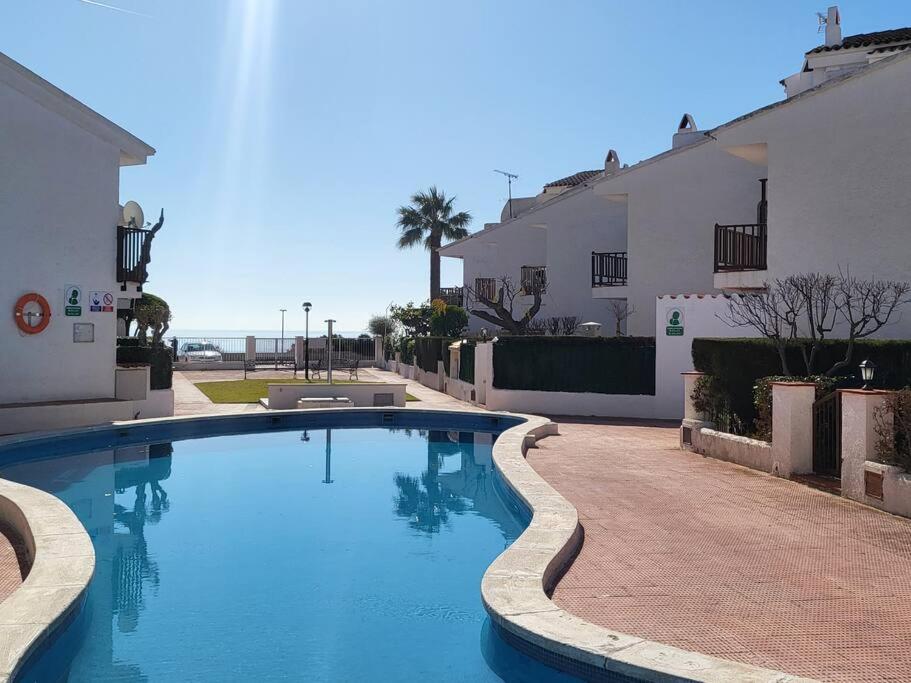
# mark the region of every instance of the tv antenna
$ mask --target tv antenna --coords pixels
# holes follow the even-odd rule
[[[820,12],[816,12],[817,17],[818,21],[818,26],[817,33],[821,33],[824,32],[827,24],[828,23],[827,16]]]
[[[493,171],[506,177],[508,182],[508,200],[509,214],[510,218],[514,218],[512,206],[511,184],[514,179],[518,179],[518,175],[508,172],[500,170],[495,169]]]

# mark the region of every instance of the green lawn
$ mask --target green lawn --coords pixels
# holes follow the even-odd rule
[[[260,398],[268,397],[268,384],[326,384],[326,381],[314,381],[271,378],[273,379],[254,379],[202,382],[194,385],[199,389],[214,403],[257,403]],[[354,384],[359,382],[334,380],[332,384]],[[406,394],[406,401],[415,401],[420,400],[410,394]]]

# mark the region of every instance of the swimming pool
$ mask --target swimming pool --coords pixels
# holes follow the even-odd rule
[[[50,646],[27,664],[22,680],[118,681],[137,680],[467,680],[564,681],[572,679],[511,649],[492,629],[481,603],[478,584],[485,569],[527,526],[527,512],[503,487],[490,461],[497,433],[519,422],[505,418],[416,413],[380,427],[364,417],[356,427],[339,412],[333,415],[290,415],[281,419],[178,423],[101,432],[0,451],[0,477],[42,488],[64,500],[88,530],[96,553],[96,570],[81,612]]]

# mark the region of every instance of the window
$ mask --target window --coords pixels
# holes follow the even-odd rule
[[[475,293],[478,298],[484,298],[493,301],[496,297],[496,282],[495,278],[475,278]]]
[[[546,268],[543,266],[522,266],[521,271],[521,289],[526,294],[543,293],[546,289]]]

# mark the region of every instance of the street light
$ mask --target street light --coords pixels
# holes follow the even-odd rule
[[[873,380],[876,368],[875,364],[869,360],[865,360],[859,365],[862,378],[865,383],[862,389],[865,390],[871,390],[872,388],[870,385]]]
[[[284,355],[284,328],[285,314],[288,309],[280,308],[281,316],[281,334],[280,353]],[[276,355],[276,369],[277,367],[278,359],[278,355]]]
[[[302,306],[305,312],[305,357],[304,355],[305,363],[305,379],[309,382],[309,315],[312,305],[310,302],[304,302]]]
[[[333,324],[338,321],[332,319],[328,319],[324,321],[328,324],[328,337],[327,366],[327,381],[330,386],[332,383],[332,378],[333,342]]]

